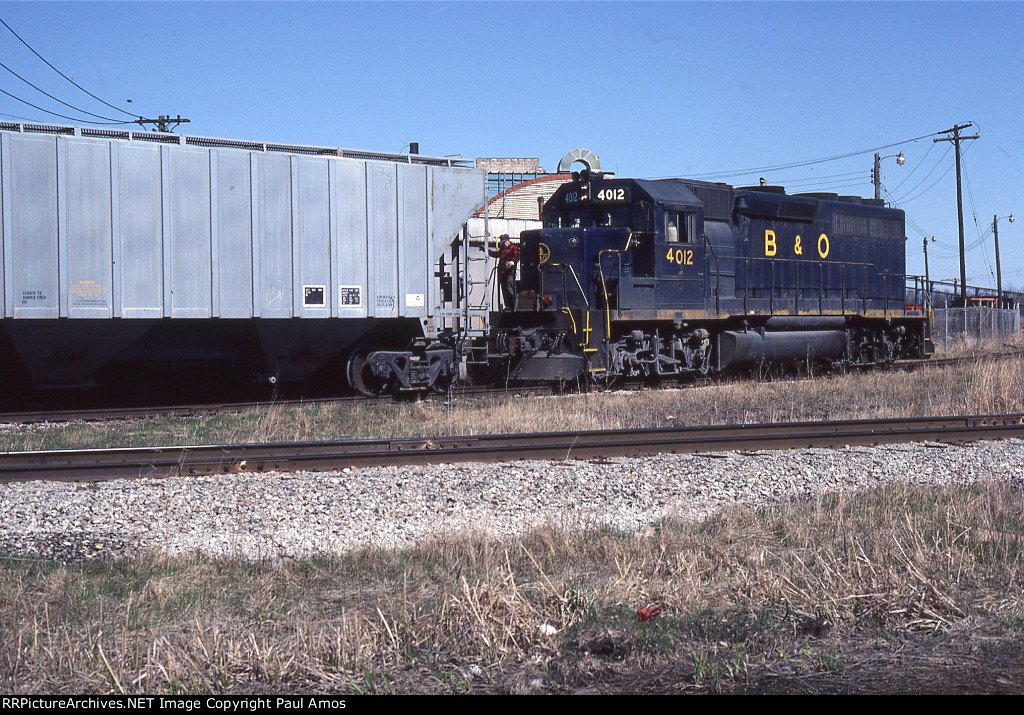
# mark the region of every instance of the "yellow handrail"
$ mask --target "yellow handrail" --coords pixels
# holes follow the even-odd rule
[[[572,314],[571,309],[563,307],[560,311],[568,314],[572,322],[574,335],[578,335],[578,332],[575,319]]]
[[[604,300],[604,309],[606,320],[606,340],[610,340],[611,333],[610,326],[610,307],[606,283],[601,260],[604,253],[620,255],[627,251],[632,241],[633,233],[632,230],[627,237],[626,243],[622,250],[606,249],[598,252],[598,268],[601,278],[602,289]],[[621,263],[620,265],[620,273],[621,271]]]

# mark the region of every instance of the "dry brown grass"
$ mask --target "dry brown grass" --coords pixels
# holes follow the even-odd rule
[[[317,404],[306,407],[280,407],[238,414],[98,423],[78,423],[36,426],[9,426],[0,431],[0,449],[10,450],[337,439],[427,437],[480,433],[656,427],[683,424],[717,424],[1016,412],[1024,411],[1024,358],[990,359],[991,348],[972,354],[978,359],[949,367],[930,366],[913,372],[877,371],[769,381],[734,380],[703,387],[668,390],[594,392],[556,397],[517,397],[383,404]]]
[[[1024,654],[1023,533],[1024,493],[1020,485],[994,483],[934,490],[895,486],[856,495],[844,494],[755,512],[736,509],[702,523],[657,523],[636,534],[549,526],[519,539],[496,541],[482,535],[454,536],[406,551],[369,550],[334,559],[261,563],[184,558],[141,557],[112,563],[63,564],[0,560],[0,689],[4,692],[158,692],[162,693],[363,692],[718,691],[846,691],[948,691],[958,677],[967,677],[975,690],[999,690],[998,680],[1017,678]],[[655,606],[664,610],[648,622],[639,620],[637,610]],[[940,665],[951,658],[958,664],[954,676]]]

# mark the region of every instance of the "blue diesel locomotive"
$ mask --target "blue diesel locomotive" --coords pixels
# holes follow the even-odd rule
[[[743,187],[681,179],[645,180],[621,178],[584,170],[553,194],[543,209],[543,228],[520,234],[521,263],[515,304],[493,314],[486,348],[489,379],[514,382],[595,380],[608,382],[621,377],[659,378],[696,376],[764,364],[804,362],[833,365],[877,364],[932,355],[927,306],[906,289],[904,213],[875,200],[821,193],[789,195],[780,186]]]

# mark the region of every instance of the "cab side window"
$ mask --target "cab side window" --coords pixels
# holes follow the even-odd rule
[[[665,230],[666,242],[670,244],[680,243],[680,233],[678,221],[678,216],[676,212],[669,212],[667,211],[665,215],[666,217],[666,226]]]
[[[664,234],[666,238],[666,242],[670,244],[681,243],[689,243],[691,239],[692,217],[684,212],[665,210],[665,229]]]

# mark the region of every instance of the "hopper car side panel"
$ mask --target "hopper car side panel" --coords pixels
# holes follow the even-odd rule
[[[163,318],[163,194],[159,147],[151,146],[116,146],[118,157],[118,211],[114,219],[119,225],[119,260],[115,262],[114,279],[118,288],[117,315],[124,318]]]
[[[211,223],[213,234],[211,253],[214,269],[212,275],[212,314],[224,318],[253,318],[253,283],[252,185],[252,163],[255,157],[246,152],[225,150],[211,150],[211,161],[214,189],[211,193],[211,209],[214,219]]]
[[[113,317],[111,294],[113,257],[111,209],[110,153],[106,145],[69,139],[66,152],[65,219],[67,241],[61,243],[61,283],[68,285],[69,290],[61,293],[60,313],[62,317],[104,319]]]
[[[366,290],[359,291],[363,281],[364,267],[368,264],[371,247],[367,219],[367,181],[365,167],[346,163],[332,163],[332,202],[338,209],[331,214],[335,226],[333,239],[338,246],[332,256],[337,287],[331,297],[335,317],[358,318],[369,316]]]

